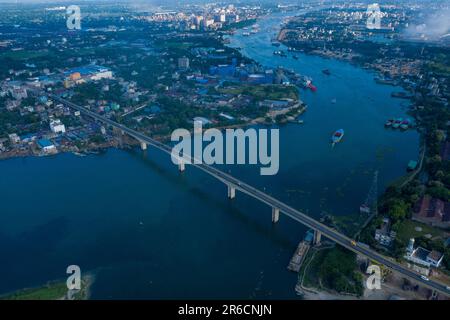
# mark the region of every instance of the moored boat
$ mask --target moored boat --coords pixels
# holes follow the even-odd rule
[[[342,129],[338,129],[340,130],[335,131],[331,138],[333,145],[340,142],[342,139],[344,135],[344,130]]]
[[[392,127],[396,129],[397,128],[399,128],[403,120],[402,118],[397,118],[397,120],[396,118],[392,124]]]
[[[395,120],[393,119],[389,119],[385,122],[385,126],[388,127],[392,126],[392,125]]]

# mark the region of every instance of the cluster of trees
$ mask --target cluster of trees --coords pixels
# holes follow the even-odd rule
[[[352,252],[337,245],[335,248],[327,251],[320,266],[319,273],[323,285],[327,287],[335,290],[341,293],[350,293],[359,296],[363,294],[364,287],[363,289],[362,275],[357,271],[356,255]]]

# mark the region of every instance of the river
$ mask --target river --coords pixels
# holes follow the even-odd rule
[[[64,270],[71,264],[79,265],[82,271],[98,271],[92,290],[92,299],[222,298],[295,298],[296,275],[286,269],[289,260],[307,228],[282,215],[278,224],[272,225],[270,208],[238,193],[235,200],[229,201],[223,184],[188,166],[186,172],[180,174],[167,156],[151,148],[147,152],[109,149],[105,154],[80,157],[67,153],[49,157],[30,157],[0,161],[0,293],[41,284],[49,280],[67,277]],[[248,37],[242,36],[242,30],[232,37],[230,45],[243,48],[242,53],[264,65],[274,67],[281,65],[313,78],[318,92],[301,91],[301,99],[310,106],[302,117],[304,124],[288,124],[280,127],[280,170],[276,176],[259,176],[259,167],[227,166],[225,170],[258,187],[317,218],[324,214],[342,215],[355,214],[369,191],[374,170],[379,170],[379,193],[391,181],[404,174],[407,162],[418,157],[419,135],[414,131],[401,132],[384,129],[383,124],[387,118],[405,116],[405,107],[389,94],[399,88],[375,84],[372,73],[343,62],[300,54],[298,60],[274,56],[270,41],[286,14],[275,14],[258,21],[262,32]],[[331,134],[338,128],[345,128],[345,138],[332,149],[329,142]],[[332,75],[326,76],[321,71],[327,67]]]

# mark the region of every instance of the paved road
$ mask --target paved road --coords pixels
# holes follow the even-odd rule
[[[384,256],[367,247],[366,245],[360,243],[356,243],[348,237],[284,203],[257,189],[226,173],[211,166],[203,164],[192,164],[192,165],[213,176],[220,180],[224,183],[272,207],[278,208],[281,212],[312,229],[317,230],[326,237],[344,247],[356,253],[367,257],[372,260],[400,273],[405,276],[410,278],[423,285],[436,290],[450,297],[450,290],[444,285],[438,282],[424,279],[417,273],[403,266],[392,259]],[[51,98],[97,120],[119,129],[138,140],[153,146],[168,154],[172,154],[172,148],[149,137],[141,133],[102,116],[87,109],[70,102],[55,95],[49,94]],[[192,159],[185,159],[187,163],[193,163]]]

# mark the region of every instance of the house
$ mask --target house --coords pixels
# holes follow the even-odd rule
[[[64,133],[66,132],[65,127],[59,119],[56,119],[50,122],[50,128],[52,132],[57,133]]]
[[[396,233],[394,231],[390,230],[390,221],[388,218],[384,218],[382,222],[382,224],[380,228],[376,229],[375,234],[375,240],[379,243],[384,246],[389,246],[395,238],[396,237]]]
[[[431,251],[421,247],[414,248],[414,242],[415,242],[414,238],[411,238],[407,247],[406,252],[405,259],[417,264],[427,267],[433,267],[438,268],[443,260],[444,256],[441,252],[435,250],[431,250]]]
[[[428,224],[433,226],[446,227],[450,227],[450,203],[432,197],[428,195],[424,195],[418,200],[414,206],[413,210],[412,219],[420,222]]]
[[[46,139],[41,139],[37,141],[37,143],[38,147],[44,151],[46,153],[53,153],[57,151],[56,148],[56,147],[50,140]]]
[[[15,133],[11,133],[13,134],[9,134],[8,136],[11,142],[11,143],[15,144],[20,142],[21,141],[19,136]]]

